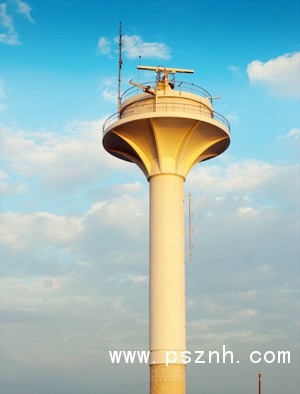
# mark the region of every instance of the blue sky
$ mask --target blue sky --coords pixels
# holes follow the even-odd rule
[[[141,394],[148,392],[148,367],[144,365],[111,365],[107,351],[117,349],[148,349],[148,184],[138,168],[108,155],[102,147],[102,125],[105,119],[117,110],[118,30],[122,20],[124,40],[122,90],[126,90],[130,79],[153,80],[153,75],[135,70],[140,56],[142,64],[194,69],[194,75],[180,75],[181,79],[197,84],[222,99],[214,101],[215,109],[231,122],[231,145],[224,155],[195,167],[186,180],[186,193],[192,193],[194,255],[192,262],[187,262],[187,350],[219,350],[223,343],[240,358],[240,365],[187,365],[188,394],[248,394],[256,392],[258,369],[263,372],[263,392],[267,394],[295,394],[300,391],[298,374],[299,346],[299,150],[300,46],[299,1],[154,1],[143,4],[136,1],[49,0],[37,1],[6,0],[0,3],[1,75],[0,80],[1,138],[1,343],[1,389],[4,394]],[[291,364],[250,364],[248,354],[255,350],[266,351],[291,350]]]

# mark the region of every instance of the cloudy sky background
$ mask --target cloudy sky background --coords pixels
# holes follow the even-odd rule
[[[263,393],[268,394],[299,394],[299,189],[300,89],[299,72],[300,66],[299,1],[156,1],[142,5],[134,1],[45,0],[37,1],[6,0],[0,4],[1,77],[0,82],[1,136],[1,394],[143,394],[148,392],[149,371],[147,365],[111,365],[108,350],[148,350],[148,184],[138,168],[109,156],[102,147],[102,125],[105,119],[117,110],[118,32],[120,19],[123,24],[124,44],[123,91],[127,89],[129,79],[154,80],[153,74],[136,70],[139,55],[143,64],[195,69],[195,74],[178,77],[199,85],[221,100],[215,100],[215,109],[231,121],[232,145],[221,157],[196,166],[186,181],[186,196],[190,190],[192,197],[194,254],[186,269],[187,305],[187,350],[221,350],[223,344],[235,354],[240,364],[222,364],[188,365],[188,394],[251,394],[257,392],[257,372],[263,372]],[[249,355],[253,350],[264,351],[291,350],[291,364],[250,364]]]

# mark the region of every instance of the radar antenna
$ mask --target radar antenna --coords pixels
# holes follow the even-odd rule
[[[194,70],[188,69],[170,68],[169,68],[162,66],[155,66],[157,67],[149,66],[137,66],[137,69],[146,70],[151,70],[157,72],[163,72],[167,74],[172,73],[194,73]]]
[[[194,73],[194,70],[188,69],[173,68],[169,68],[162,66],[155,66],[157,67],[150,66],[146,66],[138,65],[136,69],[141,70],[155,71],[157,74],[156,83],[157,81],[156,89],[160,90],[174,88],[174,81],[170,81],[169,79],[169,75],[171,74],[180,73]],[[144,92],[149,93],[153,95],[155,95],[155,91],[149,86],[142,85],[138,83],[133,82],[131,79],[130,83],[143,89]]]

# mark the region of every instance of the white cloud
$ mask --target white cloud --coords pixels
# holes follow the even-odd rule
[[[0,25],[4,28],[5,32],[0,34],[0,42],[9,45],[19,45],[21,44],[19,40],[18,34],[15,28],[13,18],[8,12],[7,3],[0,3]],[[23,15],[29,22],[34,23],[35,22],[31,15],[31,7],[25,2],[21,0],[10,0],[15,6],[15,11]]]
[[[266,181],[274,170],[274,168],[270,163],[253,160],[247,160],[239,162],[230,163],[226,166],[211,165],[204,168],[197,166],[189,176],[188,181],[195,185],[197,189],[203,187],[209,191],[209,193],[216,194],[227,192],[240,192],[254,189]]]
[[[29,22],[34,23],[36,23],[35,22],[31,15],[31,8],[28,4],[23,1],[19,0],[15,0],[15,1],[17,8],[17,12],[23,15]]]
[[[5,160],[12,172],[28,180],[32,177],[39,176],[45,186],[66,192],[71,190],[78,189],[83,185],[87,185],[94,180],[99,180],[101,176],[107,176],[110,170],[118,168],[122,171],[126,170],[131,167],[129,162],[121,162],[107,153],[101,145],[103,120],[98,121],[84,122],[71,122],[59,133],[42,131],[34,132],[26,132],[22,130],[15,130],[2,126],[1,149],[2,159]]]
[[[277,139],[287,151],[289,154],[291,158],[292,156],[293,155],[297,155],[295,156],[299,157],[300,149],[300,129],[298,128],[291,128],[287,133],[283,134],[278,134]]]
[[[4,83],[2,78],[0,78],[0,99],[2,99],[6,97],[5,91],[4,88]]]
[[[144,190],[143,184],[139,182],[135,182],[133,183],[127,183],[120,185],[118,185],[118,192],[124,194],[129,194],[141,192]]]
[[[272,245],[266,246],[271,239],[270,235],[274,230],[278,222],[289,233],[277,240],[279,244],[284,242],[288,243],[290,238],[295,240],[299,225],[298,218],[293,216],[293,212],[298,209],[300,197],[299,193],[300,187],[299,166],[295,164],[275,164],[253,161],[229,163],[218,166],[198,166],[191,172],[186,182],[186,190],[192,190],[192,208],[194,217],[198,216],[193,225],[194,233],[193,237],[194,249],[194,255],[197,255],[197,248],[207,248],[207,258],[210,262],[209,251],[215,248],[214,241],[214,232],[216,228],[224,237],[221,242],[223,246],[215,262],[226,260],[225,251],[228,250],[228,258],[236,262],[238,267],[239,258],[235,256],[234,250],[239,250],[244,241],[244,257],[239,257],[243,260],[256,253],[252,251],[250,245],[257,245],[264,238],[265,247],[256,249],[261,251],[261,255],[257,256],[257,260],[263,260],[263,256],[268,247],[275,249]],[[295,246],[290,250],[295,252]],[[276,258],[280,261],[279,257],[281,252]],[[203,257],[199,256],[199,262]],[[249,243],[247,248],[247,237]]]
[[[18,40],[18,35],[15,30],[14,24],[12,16],[8,14],[7,9],[7,4],[5,3],[1,3],[0,6],[0,23],[3,27],[6,32],[0,34],[0,42],[10,45],[20,45],[19,38]]]
[[[143,236],[143,230],[147,220],[147,216],[146,214],[147,208],[146,204],[147,200],[141,197],[135,198],[126,193],[117,198],[112,198],[107,202],[99,201],[93,204],[87,214],[86,220],[93,223],[95,219],[101,223],[105,224],[109,228],[114,228],[115,231],[122,232],[130,239],[140,240]]]
[[[100,86],[101,96],[103,99],[116,105],[117,103],[118,97],[118,93],[116,89],[117,83],[117,79],[114,77],[107,77],[109,78],[104,78],[101,82]]]
[[[252,61],[247,67],[247,71],[249,78],[252,83],[257,83],[267,87],[270,91],[280,97],[293,97],[300,98],[300,52],[295,53],[288,53],[266,62],[262,62],[258,60]]]
[[[3,171],[1,169],[0,172],[0,181],[1,181],[8,178],[7,174]]]
[[[8,212],[1,214],[1,243],[12,249],[20,250],[34,247],[35,249],[47,244],[63,245],[68,243],[76,237],[82,228],[81,220],[75,217],[68,217],[55,215],[48,212],[37,212],[33,214],[24,214]]]
[[[105,100],[114,104],[116,104],[118,99],[118,92],[116,90],[107,88],[101,91],[101,97]]]
[[[130,35],[124,35],[122,44],[122,53],[129,59],[136,59],[140,56],[147,59],[148,58],[168,60],[171,58],[171,50],[166,44],[158,42],[144,42],[140,36],[136,35],[128,36]],[[105,37],[100,37],[98,41],[97,48],[97,54],[102,54],[110,56],[112,52],[112,48],[111,41]],[[118,52],[117,46],[119,43],[119,37],[116,37],[113,41],[116,47],[114,52]]]
[[[167,60],[171,58],[171,54],[170,48],[163,43],[155,42],[144,42],[140,36],[136,35],[128,36],[130,35],[124,35],[123,40],[123,48],[124,52],[129,59],[136,59],[140,56],[143,58],[153,58]]]
[[[17,182],[9,177],[4,171],[0,171],[0,193],[2,196],[15,194],[18,193],[23,193],[27,191],[26,185],[22,183],[18,182]]]
[[[257,213],[257,210],[253,209],[255,208],[250,207],[246,206],[248,207],[242,207],[238,208],[238,214],[243,215],[250,215],[248,214],[252,215]]]
[[[110,41],[106,38],[104,37],[100,37],[98,41],[97,48],[97,54],[111,55],[111,45]]]
[[[3,316],[2,329],[2,358],[6,376],[12,378],[26,372],[30,379],[26,383],[27,390],[34,392],[46,385],[52,389],[52,383],[45,375],[45,369],[51,368],[51,374],[69,373],[73,380],[82,378],[78,371],[84,368],[93,372],[83,374],[91,388],[97,387],[99,382],[89,382],[100,368],[102,385],[108,363],[107,349],[148,349],[148,182],[131,180],[123,174],[126,163],[109,156],[101,148],[101,127],[103,120],[92,122],[73,122],[59,132],[28,132],[4,128],[2,151],[7,167],[0,175],[2,181],[16,186],[21,179],[11,176],[11,171],[21,174],[33,199],[35,192],[30,178],[34,175],[44,180],[43,197],[53,188],[64,191],[70,196],[71,206],[62,208],[63,213],[58,213],[38,195],[44,209],[33,206],[27,211],[26,203],[18,201],[13,212],[4,212],[1,218],[2,262],[3,266],[1,280]],[[235,346],[243,359],[256,345],[258,350],[268,346],[293,347],[297,339],[295,330],[297,297],[296,291],[298,240],[298,219],[294,208],[298,204],[297,165],[276,164],[255,160],[236,161],[222,158],[220,164],[198,165],[187,178],[186,186],[192,193],[194,255],[191,264],[187,263],[187,308],[188,349],[217,349],[222,340],[230,350]],[[73,206],[77,189],[91,179],[102,184],[101,192],[79,214]],[[39,376],[38,370],[44,373],[42,382],[34,381],[35,391],[31,389],[32,376]],[[291,139],[299,134],[295,128],[286,133]],[[117,169],[118,173],[109,173],[111,169]],[[129,371],[120,366],[120,371]]]
[[[232,73],[236,74],[240,73],[240,67],[235,65],[230,65],[229,67],[228,65],[228,71],[229,69]]]
[[[294,140],[299,140],[300,136],[300,129],[298,128],[292,128],[288,133],[284,134],[279,134],[278,137],[279,140],[291,140],[296,141]]]
[[[4,82],[2,78],[0,78],[0,101],[4,100],[6,96],[5,90],[4,87]],[[0,111],[3,111],[7,109],[6,103],[5,105],[3,102],[0,102]]]
[[[227,120],[231,123],[237,123],[238,121],[238,116],[236,114],[230,113],[232,114],[228,114],[225,116]]]
[[[147,276],[131,276],[130,279],[131,279],[133,283],[140,284],[148,283],[149,281],[149,277]]]
[[[117,82],[117,78],[115,77],[108,77],[103,79],[101,84],[105,86],[112,87],[112,86],[116,86]]]

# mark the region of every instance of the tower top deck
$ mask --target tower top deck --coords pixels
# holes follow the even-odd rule
[[[137,83],[132,80],[129,81],[133,86],[124,91],[120,98],[120,104],[119,111],[110,116],[105,122],[103,126],[104,135],[110,125],[118,119],[125,117],[128,112],[123,110],[135,100],[140,110],[145,109],[148,111],[144,105],[145,100],[149,99],[149,95],[152,95],[155,102],[155,111],[158,110],[163,99],[165,105],[168,96],[174,103],[174,98],[178,97],[177,103],[173,106],[174,111],[197,112],[197,104],[195,107],[195,103],[201,101],[203,105],[210,107],[210,114],[212,118],[216,119],[220,122],[230,131],[230,125],[226,118],[217,112],[213,111],[212,104],[213,100],[220,97],[212,97],[208,91],[198,85],[180,80],[175,79],[175,73],[194,73],[193,69],[170,68],[162,66],[137,66],[138,70],[156,71],[156,81]],[[183,98],[193,99],[188,103]],[[185,101],[184,106],[180,105]],[[169,106],[168,111],[172,110]],[[142,93],[143,91],[146,95]]]
[[[131,80],[130,84],[134,85],[123,93],[119,101],[119,111],[106,120],[103,127],[103,145],[107,151],[118,158],[136,163],[142,170],[148,178],[159,173],[175,173],[184,177],[197,162],[207,160],[221,154],[230,144],[230,127],[228,121],[220,114],[214,111],[212,103],[214,98],[204,89],[194,84],[175,80],[175,73],[193,73],[193,70],[162,67],[138,66],[139,69],[147,70],[156,72],[156,82],[137,83]]]

